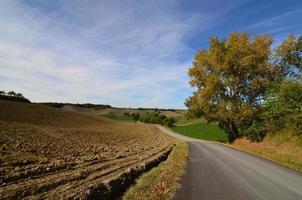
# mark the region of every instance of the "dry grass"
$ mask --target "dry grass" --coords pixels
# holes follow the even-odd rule
[[[130,188],[124,196],[122,200],[161,200],[172,199],[175,193],[177,188],[179,187],[179,183],[180,179],[184,173],[184,169],[186,164],[186,162],[188,155],[188,144],[183,141],[178,141],[172,152],[166,161],[162,163],[156,168],[153,169],[149,172],[143,175],[138,181],[136,185]]]
[[[4,101],[0,101],[0,199],[12,199],[21,198],[34,199],[39,198],[43,199],[48,198],[60,199],[65,198],[81,198],[87,196],[87,190],[95,185],[105,182],[124,173],[125,170],[133,169],[143,165],[160,156],[170,150],[173,143],[172,139],[160,133],[157,128],[143,124],[114,122],[89,115],[66,111],[41,105],[35,105]]]
[[[269,135],[265,138],[263,142],[259,143],[252,143],[246,139],[237,139],[233,145],[242,149],[252,152],[256,154],[278,162],[283,164],[287,166],[298,170],[302,172],[302,138],[294,135],[288,132],[289,133],[284,133],[276,135]]]
[[[98,115],[108,114],[109,113],[113,113],[118,115],[122,115],[125,113],[135,113],[144,114],[148,112],[152,112],[156,111],[152,109],[141,110],[129,108],[114,108],[116,107],[102,109],[98,110],[95,110],[91,108],[83,108],[70,105],[65,105],[63,108],[64,110],[73,111]],[[184,110],[178,109],[174,109],[176,110],[161,110],[160,113],[168,117],[180,118],[184,115],[186,111]]]

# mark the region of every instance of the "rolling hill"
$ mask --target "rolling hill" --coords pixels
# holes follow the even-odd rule
[[[0,184],[3,185],[0,189],[1,199],[8,199],[25,198],[29,199],[62,198],[110,198],[128,184],[141,172],[146,170],[168,155],[173,145],[173,140],[163,134],[155,127],[150,125],[134,123],[116,122],[100,117],[91,112],[75,112],[66,108],[62,109],[36,104],[30,104],[0,100]],[[120,189],[116,190],[117,184]]]

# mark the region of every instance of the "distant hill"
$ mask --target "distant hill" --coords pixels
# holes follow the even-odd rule
[[[37,104],[49,106],[66,110],[70,111],[74,111],[87,113],[87,112],[91,114],[101,115],[105,114],[112,113],[119,115],[136,113],[143,114],[141,113],[154,112],[159,112],[164,115],[168,117],[174,117],[176,118],[183,117],[186,111],[187,110],[179,109],[174,109],[152,108],[124,108],[112,107],[111,105],[101,104],[93,104],[89,103],[81,104],[68,103],[48,102],[42,102],[44,103],[39,103]]]
[[[138,114],[144,114],[152,112],[159,112],[159,113],[168,117],[179,118],[183,117],[186,112],[186,110],[182,109],[175,109],[153,108],[124,108],[112,107],[111,105],[105,104],[98,104],[86,103],[82,104],[76,103],[70,103],[50,102],[43,102],[39,103],[32,103],[34,104],[63,109],[63,110],[80,112],[93,114],[98,115],[104,115],[112,113],[116,115],[126,115],[135,113]],[[21,93],[16,93],[13,91],[6,93],[2,90],[2,95],[0,92],[0,100],[13,101],[27,103],[31,103],[31,101],[30,101],[24,97]]]
[[[101,119],[97,119],[92,116],[79,113],[75,114],[76,113],[68,111],[61,109],[57,109],[47,106],[33,103],[27,104],[12,101],[0,100],[0,121],[5,121],[36,125],[43,125],[59,127],[68,127],[68,128],[72,127],[85,126],[100,125],[108,123],[108,120]]]
[[[65,106],[70,106],[83,108],[87,108],[97,110],[99,110],[107,108],[111,108],[111,105],[97,104],[93,104],[89,103],[81,104],[65,103],[49,102],[45,102],[43,103],[37,103],[40,104],[45,105],[58,108],[63,108]]]

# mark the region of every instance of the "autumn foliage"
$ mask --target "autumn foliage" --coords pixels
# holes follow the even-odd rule
[[[252,37],[245,33],[233,33],[225,40],[220,40],[216,37],[210,38],[209,42],[210,46],[208,50],[201,49],[196,55],[192,67],[189,69],[190,83],[192,87],[196,87],[197,91],[190,97],[186,100],[186,105],[189,109],[189,116],[199,117],[203,117],[209,121],[213,121],[218,122],[219,126],[227,131],[229,138],[229,142],[233,142],[234,140],[242,135],[246,135],[251,139],[257,141],[264,137],[267,131],[264,122],[267,121],[264,114],[266,111],[265,105],[267,101],[269,91],[273,91],[275,95],[279,90],[279,85],[286,80],[295,81],[300,84],[297,74],[301,68],[301,45],[302,39],[296,40],[294,36],[290,35],[288,39],[275,50],[272,47],[272,37],[268,36],[258,36]]]

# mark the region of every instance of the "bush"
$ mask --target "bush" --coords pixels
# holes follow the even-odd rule
[[[175,119],[173,117],[169,118],[164,115],[160,115],[160,112],[158,111],[154,111],[156,112],[148,112],[140,115],[134,114],[132,114],[133,119],[136,118],[140,121],[146,123],[160,124],[162,125],[171,127],[175,123]]]
[[[140,117],[140,114],[138,113],[132,113],[131,115],[134,121],[138,121]]]
[[[302,84],[297,81],[293,81],[285,81],[281,84],[279,88],[268,95],[267,100],[265,105],[266,111],[264,114],[267,125],[272,132],[276,132],[286,128],[293,128],[298,134],[302,134],[302,114],[301,116],[302,108]]]

